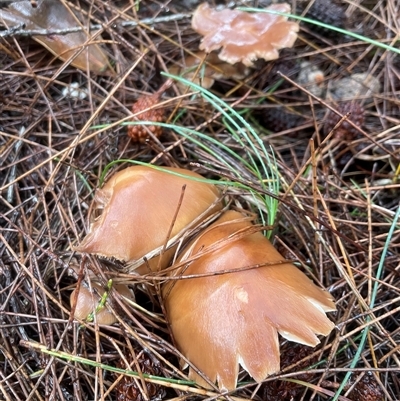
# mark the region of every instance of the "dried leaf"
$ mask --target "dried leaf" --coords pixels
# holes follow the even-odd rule
[[[8,8],[0,10],[0,23],[9,27],[22,24],[27,30],[40,29],[55,30],[75,28],[79,23],[75,16],[58,0],[43,0],[38,2],[37,7],[32,6],[30,1],[20,1],[10,4]],[[36,41],[45,47],[54,55],[64,61],[72,59],[71,64],[75,67],[86,71],[88,64],[91,71],[97,74],[107,75],[113,72],[106,56],[99,46],[95,44],[89,44],[90,37],[85,31],[62,35],[32,36]],[[86,47],[82,52],[82,47]]]

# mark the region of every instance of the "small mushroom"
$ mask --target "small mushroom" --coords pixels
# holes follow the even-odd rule
[[[287,21],[287,17],[266,12],[248,13],[243,11],[226,9],[219,11],[211,8],[207,3],[203,3],[195,10],[192,20],[192,26],[194,30],[204,36],[199,47],[207,53],[222,48],[218,58],[228,63],[233,64],[240,62],[247,66],[252,66],[254,61],[259,58],[270,60],[276,59],[279,55],[278,50],[283,48],[292,47],[297,38],[299,27],[297,23]],[[290,13],[290,4],[283,3],[270,5],[267,10],[285,13]]]
[[[215,52],[207,54],[204,52],[198,52],[193,55],[185,57],[184,62],[184,67],[182,67],[175,65],[169,68],[169,72],[175,75],[179,75],[207,89],[211,88],[216,80],[224,78],[227,79],[231,78],[236,79],[243,79],[250,73],[250,69],[241,63],[232,64],[222,61]],[[183,85],[181,89],[186,89]],[[201,67],[198,66],[202,63]]]
[[[84,286],[77,288],[71,293],[70,300],[71,308],[76,301],[74,317],[81,320],[87,320],[92,314],[96,313],[96,321],[98,324],[111,325],[117,321],[115,315],[107,308],[107,304],[99,307],[101,296],[104,292],[104,290],[99,284],[92,283],[91,285],[93,290],[91,293],[90,289]],[[128,286],[120,284],[114,286],[114,290],[120,294],[130,299],[134,297]],[[108,298],[106,302],[110,302]],[[78,290],[78,295],[75,294]]]
[[[236,387],[239,364],[258,382],[280,370],[280,357],[278,333],[286,339],[310,346],[315,346],[320,342],[316,334],[328,335],[335,325],[326,317],[325,312],[335,310],[335,306],[329,293],[319,288],[304,274],[291,263],[285,263],[284,259],[268,240],[260,232],[256,232],[249,219],[234,211],[227,211],[202,234],[189,244],[177,261],[179,268],[174,271],[174,276],[204,275],[201,277],[167,281],[162,288],[168,317],[177,347],[187,359],[222,389],[232,390]],[[207,387],[206,382],[191,368],[188,377]],[[240,271],[221,273],[225,270],[236,270]],[[243,269],[253,265],[254,269]]]
[[[135,271],[143,274],[149,269],[154,270],[166,267],[174,253],[174,248],[169,249],[161,256],[151,258],[160,252],[167,239],[171,227],[170,239],[182,232],[181,231],[192,227],[213,213],[222,208],[218,189],[213,185],[199,181],[205,179],[201,176],[188,170],[177,168],[163,168],[164,171],[145,166],[133,166],[116,173],[108,181],[95,195],[95,209],[103,211],[92,223],[88,233],[79,246],[75,250],[108,258],[114,258],[124,262],[135,263],[136,267],[142,266]],[[145,256],[149,263],[143,261]],[[147,255],[156,250],[155,254]]]

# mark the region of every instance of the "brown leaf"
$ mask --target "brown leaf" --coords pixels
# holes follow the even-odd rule
[[[97,74],[108,75],[113,73],[112,69],[106,56],[99,46],[95,44],[90,44],[90,37],[85,31],[61,35],[37,35],[32,38],[45,47],[54,55],[64,61],[71,60],[71,65],[82,70],[86,71],[88,65],[92,72]],[[0,9],[0,23],[10,27],[23,23],[27,30],[38,29],[56,30],[73,28],[79,25],[79,23],[75,16],[58,0],[43,0],[38,2],[37,7],[32,6],[30,1],[22,1],[11,3],[7,9]]]

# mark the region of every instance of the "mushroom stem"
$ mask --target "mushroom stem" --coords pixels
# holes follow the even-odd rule
[[[99,324],[110,325],[118,321],[114,313],[107,308],[107,303],[110,302],[108,291],[106,293],[99,284],[92,283],[92,292],[88,287],[81,285],[83,286],[78,287],[71,293],[70,300],[71,307],[75,306],[74,317],[80,320],[95,321]],[[114,288],[119,294],[131,299],[133,298],[133,294],[127,285],[117,284]],[[103,296],[104,293],[107,296]]]
[[[251,70],[242,63],[232,64],[222,61],[215,52],[207,54],[204,52],[198,52],[184,58],[184,66],[182,67],[175,65],[169,68],[169,72],[175,75],[179,75],[207,89],[211,88],[213,85],[215,80],[232,78],[240,80],[248,76]],[[178,85],[183,92],[187,87],[178,83]]]

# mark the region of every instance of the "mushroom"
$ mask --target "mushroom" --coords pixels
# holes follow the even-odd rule
[[[217,53],[213,52],[208,54],[204,52],[198,52],[184,58],[184,67],[182,67],[175,65],[169,68],[169,72],[175,75],[179,75],[207,89],[211,88],[216,80],[223,78],[243,79],[250,73],[250,69],[240,62],[233,65],[223,61],[218,57]],[[186,87],[182,85],[181,89],[185,89]],[[201,67],[198,66],[202,63]]]
[[[82,286],[78,287],[71,293],[70,300],[71,308],[76,301],[74,317],[81,320],[85,320],[89,318],[91,314],[96,314],[96,321],[98,324],[111,325],[117,321],[116,317],[107,307],[107,305],[100,307],[101,295],[105,292],[100,285],[93,283],[91,284],[93,291],[91,292],[89,288]],[[128,286],[120,284],[114,286],[114,288],[119,294],[132,300],[133,295]],[[108,298],[106,302],[110,302]],[[76,295],[77,290],[78,294]]]
[[[227,63],[234,64],[240,62],[247,66],[252,66],[254,61],[259,58],[270,60],[276,59],[279,55],[278,50],[284,48],[293,46],[300,26],[295,22],[289,22],[285,16],[263,12],[249,13],[243,11],[226,9],[219,11],[211,8],[207,3],[202,3],[195,11],[192,18],[192,26],[194,30],[204,36],[200,45],[200,49],[208,53],[214,50],[223,49],[219,54],[219,58]],[[277,12],[290,13],[290,4],[282,4],[274,4],[265,9]]]
[[[170,240],[184,230],[191,228],[204,219],[222,208],[218,189],[213,185],[203,182],[204,178],[198,174],[184,169],[176,168],[163,168],[163,170],[145,166],[132,166],[114,174],[102,188],[95,194],[95,209],[102,210],[101,215],[93,220],[88,233],[79,246],[75,250],[108,258],[113,258],[132,264],[132,268],[137,267],[136,272],[143,273],[167,266],[174,253],[174,247],[168,249],[161,257],[160,253],[169,236]]]
[[[168,318],[176,344],[181,353],[213,382],[217,382],[220,389],[231,390],[236,388],[239,364],[258,382],[280,370],[280,357],[278,333],[288,340],[314,347],[320,342],[316,334],[328,335],[335,325],[326,317],[325,312],[334,311],[335,306],[329,293],[317,287],[310,279],[291,263],[285,263],[284,259],[268,240],[252,225],[248,218],[235,211],[227,211],[206,230],[189,244],[178,259],[173,275],[186,279],[168,280],[162,289]],[[191,368],[188,376],[203,386],[208,386],[205,380]],[[203,275],[196,278],[184,278],[191,275]],[[240,271],[234,272],[222,272],[235,269]]]

